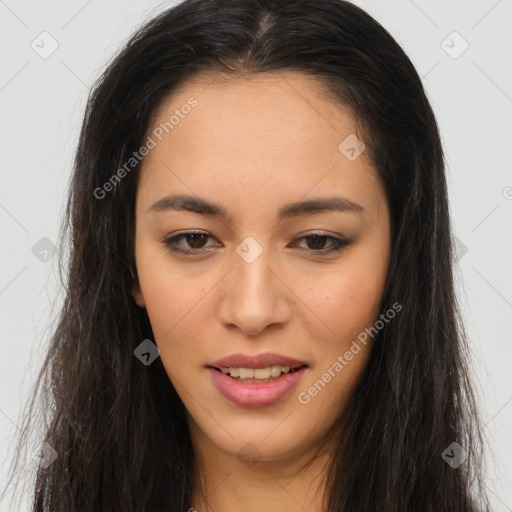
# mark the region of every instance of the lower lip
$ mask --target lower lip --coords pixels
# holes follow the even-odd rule
[[[282,399],[292,391],[304,374],[308,367],[304,367],[292,373],[287,374],[283,374],[275,380],[265,383],[245,383],[234,379],[211,367],[208,367],[213,379],[214,383],[221,394],[228,399],[240,406],[249,407],[261,407],[271,405]]]

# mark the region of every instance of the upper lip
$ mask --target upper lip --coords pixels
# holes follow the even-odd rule
[[[232,354],[209,364],[208,366],[219,369],[232,367],[233,368],[266,368],[274,365],[287,366],[294,368],[306,365],[306,363],[286,356],[275,353],[263,353],[255,355],[237,354]]]

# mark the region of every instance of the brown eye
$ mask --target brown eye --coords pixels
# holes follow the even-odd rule
[[[194,249],[202,248],[204,243],[207,241],[208,235],[202,234],[193,233],[191,234],[185,235],[185,238],[188,244],[192,246],[190,247]]]
[[[308,244],[308,248],[312,249],[317,250],[323,249],[325,244],[328,239],[328,237],[324,236],[315,235],[311,236],[305,237],[305,239],[311,242],[312,240],[312,244]]]
[[[173,252],[184,253],[192,253],[195,251],[200,251],[204,248],[208,238],[213,238],[207,233],[195,231],[190,231],[188,232],[184,232],[169,238],[164,241],[165,245]],[[184,240],[185,245],[177,246],[180,241]]]
[[[344,248],[349,245],[349,242],[346,240],[328,235],[319,233],[308,235],[300,238],[297,240],[306,240],[307,246],[306,251],[311,253],[320,255],[333,252],[331,251],[338,251]],[[324,244],[328,241],[331,241],[331,246],[326,248]]]
[[[205,244],[212,236],[205,232],[195,231],[188,231],[176,235],[165,240],[164,243],[172,252],[184,254],[200,254],[203,250],[209,248]],[[323,255],[335,251],[339,251],[349,245],[348,241],[343,239],[320,233],[315,233],[310,235],[304,236],[296,240],[306,240],[307,246],[304,250],[312,254]],[[325,247],[326,242],[330,242],[330,246]],[[182,245],[178,244],[183,241]],[[209,247],[215,247],[214,245]]]

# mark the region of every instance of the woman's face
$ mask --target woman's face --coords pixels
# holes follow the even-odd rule
[[[384,190],[357,143],[355,120],[340,106],[325,99],[319,83],[301,74],[289,72],[243,79],[197,78],[165,100],[151,123],[136,196],[136,262],[140,285],[133,289],[136,304],[146,308],[163,364],[170,379],[186,407],[193,442],[216,452],[234,456],[246,453],[258,460],[282,460],[319,446],[340,416],[367,362],[376,323],[390,257],[390,218]],[[253,378],[273,376],[271,381],[239,381],[236,368],[259,368]],[[308,365],[297,373],[283,374],[278,356],[295,359],[289,366]],[[269,353],[270,359],[252,361],[239,359]],[[215,362],[235,354],[235,361]],[[233,367],[229,376],[221,367]],[[243,378],[251,373],[241,369]]]

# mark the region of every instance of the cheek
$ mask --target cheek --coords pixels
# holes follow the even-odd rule
[[[304,291],[309,286],[311,303],[315,305],[315,313],[334,335],[318,337],[318,323],[314,321],[306,327],[314,345],[315,360],[316,364],[313,372],[298,392],[298,399],[308,412],[303,419],[303,426],[308,425],[311,418],[328,417],[335,411],[338,415],[343,411],[367,364],[371,353],[371,338],[365,333],[365,329],[372,327],[379,316],[383,284],[382,276],[366,272],[362,268],[358,270],[352,267],[350,271],[340,270],[336,275],[326,276],[321,280],[316,279],[314,287],[311,282],[303,281]],[[361,333],[365,339],[357,339]]]
[[[209,284],[207,277],[201,278],[189,275],[175,268],[171,269],[168,261],[159,262],[159,258],[153,257],[150,264],[144,265],[142,257],[139,275],[139,280],[144,299],[147,312],[155,339],[153,340],[159,348],[163,365],[171,378],[176,377],[181,382],[187,379],[194,361],[201,360],[205,357],[201,352],[203,345],[194,341],[203,339],[209,323],[213,317],[213,309],[208,299],[208,292],[216,282],[213,278]]]
[[[336,344],[343,342],[350,342],[362,331],[376,320],[379,315],[380,305],[384,284],[384,276],[377,272],[362,268],[346,267],[329,273],[320,278],[316,276],[313,283],[303,279],[300,294],[307,298],[304,302],[314,305],[314,312],[330,330],[333,336],[327,336]]]
[[[207,280],[199,278],[191,272],[186,272],[174,265],[165,250],[156,250],[153,246],[154,242],[141,240],[137,254],[137,267],[140,285],[145,305],[155,336],[163,341],[173,333],[184,321],[188,321],[190,316],[196,315],[200,300],[207,292],[209,288]]]

